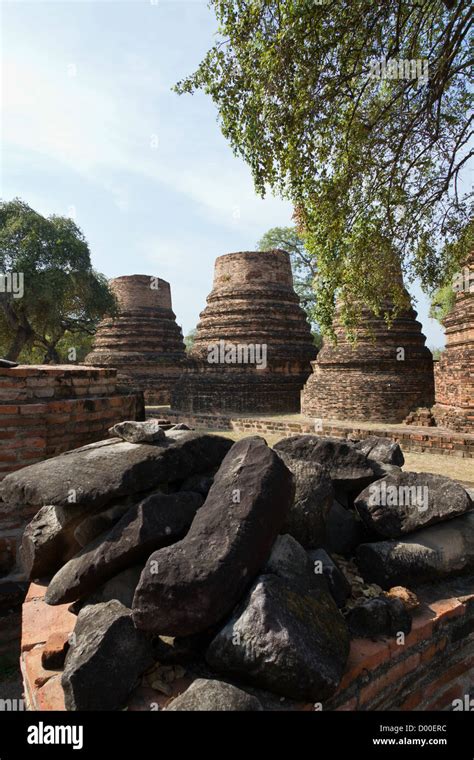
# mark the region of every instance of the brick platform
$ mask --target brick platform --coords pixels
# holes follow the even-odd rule
[[[10,472],[66,451],[107,437],[107,429],[116,422],[126,419],[141,419],[143,414],[143,402],[140,394],[133,392],[122,392],[117,388],[117,370],[67,365],[34,365],[0,370],[0,479]]]
[[[470,458],[474,457],[474,434],[458,433],[444,428],[418,427],[411,425],[381,425],[370,423],[323,420],[321,425],[317,427],[317,420],[298,415],[287,419],[271,416],[245,416],[217,414],[192,414],[161,407],[147,407],[146,411],[147,417],[158,417],[168,421],[172,424],[182,422],[198,430],[231,430],[248,434],[280,434],[284,436],[303,434],[315,434],[326,435],[342,438],[353,438],[362,439],[372,435],[387,437],[399,443],[404,451],[439,454]]]
[[[454,699],[463,699],[473,691],[474,679],[474,577],[466,577],[416,591],[423,605],[414,613],[412,632],[406,637],[404,644],[397,644],[396,640],[384,638],[379,640],[357,639],[352,641],[347,669],[337,693],[327,704],[322,705],[322,710],[380,710],[421,711],[431,709],[452,709]],[[74,628],[76,617],[69,612],[67,604],[54,607],[48,606],[43,599],[47,586],[31,584],[23,606],[21,664],[27,707],[31,710],[64,710],[64,697],[60,682],[61,672],[43,669],[40,656],[45,648],[61,648]],[[184,690],[193,679],[189,675],[172,684],[173,692],[171,698],[151,689],[140,687],[130,696],[128,709],[142,711],[166,707],[171,699]],[[308,710],[321,709],[312,704],[292,704],[290,709]],[[281,709],[288,709],[285,705],[281,703]]]
[[[108,428],[117,422],[127,419],[144,419],[143,395],[136,392],[122,392],[117,386],[116,370],[67,365],[35,366],[0,369],[0,481],[8,473],[64,452],[108,437]],[[18,559],[18,549],[24,527],[38,511],[38,507],[19,507],[13,511],[0,500],[0,588],[24,579]]]

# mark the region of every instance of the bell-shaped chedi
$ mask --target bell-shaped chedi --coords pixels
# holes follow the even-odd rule
[[[420,323],[416,319],[417,313],[411,306],[408,294],[405,289],[407,307],[394,316],[389,327],[382,313],[395,313],[393,302],[388,299],[384,302],[380,317],[375,315],[370,309],[362,306],[359,325],[355,330],[355,342],[350,341],[341,318],[341,307],[337,304],[334,323],[335,341],[325,340],[316,360],[313,364],[313,373],[308,380],[302,394],[302,414],[320,419],[375,421],[394,423],[402,423],[407,415],[418,407],[430,407],[434,398],[434,379],[432,354],[426,346]]]
[[[190,353],[190,365],[175,387],[172,396],[172,408],[189,412],[226,412],[249,413],[298,412],[300,408],[300,392],[311,371],[310,362],[316,354],[309,324],[294,289],[289,255],[280,249],[261,252],[238,252],[221,256],[216,259],[213,289],[207,299],[207,306],[201,314],[193,347]]]
[[[170,284],[162,279],[145,275],[121,276],[109,281],[118,303],[118,315],[104,319],[99,325],[92,350],[84,360],[87,365],[117,367],[119,380],[124,384],[143,390],[147,404],[169,404],[171,389],[182,371],[185,360],[185,348],[181,329],[176,323],[175,315],[172,310]]]
[[[460,432],[474,432],[474,255],[472,251],[456,280],[455,286],[457,291],[454,307],[443,321],[446,332],[446,347],[435,367],[435,406],[433,410],[438,425],[442,425]]]

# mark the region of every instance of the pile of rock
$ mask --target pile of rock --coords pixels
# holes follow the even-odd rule
[[[439,476],[402,472],[403,456],[398,445],[382,438],[350,441],[302,435],[280,441],[272,451],[261,437],[248,437],[234,444],[225,437],[195,433],[181,425],[164,432],[155,420],[144,423],[122,423],[112,428],[112,439],[87,446],[9,475],[0,486],[0,497],[13,508],[19,504],[37,505],[39,511],[24,533],[22,555],[30,579],[50,578],[45,600],[51,605],[71,603],[78,620],[68,646],[43,667],[65,667],[61,678],[68,710],[122,709],[139,682],[164,694],[171,694],[170,684],[188,676],[182,693],[165,707],[170,710],[248,710],[281,709],[281,699],[289,709],[297,702],[325,703],[337,690],[346,666],[351,636],[391,636],[409,632],[416,596],[408,590],[390,587],[474,571],[474,513],[470,496],[459,484]]]

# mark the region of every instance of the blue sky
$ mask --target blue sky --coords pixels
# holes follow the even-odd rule
[[[185,333],[195,326],[212,284],[214,258],[231,251],[253,250],[262,234],[271,227],[291,224],[291,205],[269,195],[264,201],[255,195],[250,172],[243,162],[235,158],[219,130],[216,109],[206,95],[179,96],[170,91],[173,84],[193,71],[211,45],[216,28],[214,15],[203,0],[101,0],[87,1],[0,0],[3,62],[1,99],[2,109],[1,195],[6,200],[19,196],[41,213],[73,216],[88,240],[95,268],[109,277],[138,273],[159,276],[171,282],[174,312]],[[442,346],[445,338],[438,323],[428,318],[428,301],[415,286],[416,307],[430,346]]]

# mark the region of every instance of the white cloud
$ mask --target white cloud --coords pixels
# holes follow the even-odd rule
[[[280,223],[288,223],[291,212],[290,205],[270,196],[263,201],[255,195],[249,169],[234,157],[218,134],[201,135],[197,150],[188,149],[196,126],[175,118],[167,121],[167,98],[174,98],[155,76],[142,77],[145,67],[141,59],[133,59],[125,77],[121,77],[119,89],[95,76],[92,85],[86,81],[80,66],[62,61],[40,65],[37,56],[28,56],[23,49],[22,55],[6,56],[3,72],[3,139],[5,145],[59,164],[98,184],[113,196],[114,203],[124,212],[129,208],[129,200],[125,180],[117,181],[119,173],[143,176],[193,200],[210,221],[229,228],[240,227],[251,232]],[[200,104],[183,99],[181,103],[184,111],[200,118]],[[203,129],[217,129],[214,120],[210,126],[204,116],[202,124]],[[149,116],[151,98],[157,103],[155,116]],[[154,151],[151,141],[157,133],[159,146]],[[143,99],[143,88],[149,87],[151,96]],[[157,126],[160,110],[163,115],[163,126]],[[140,82],[140,98],[134,87],[134,82]]]

